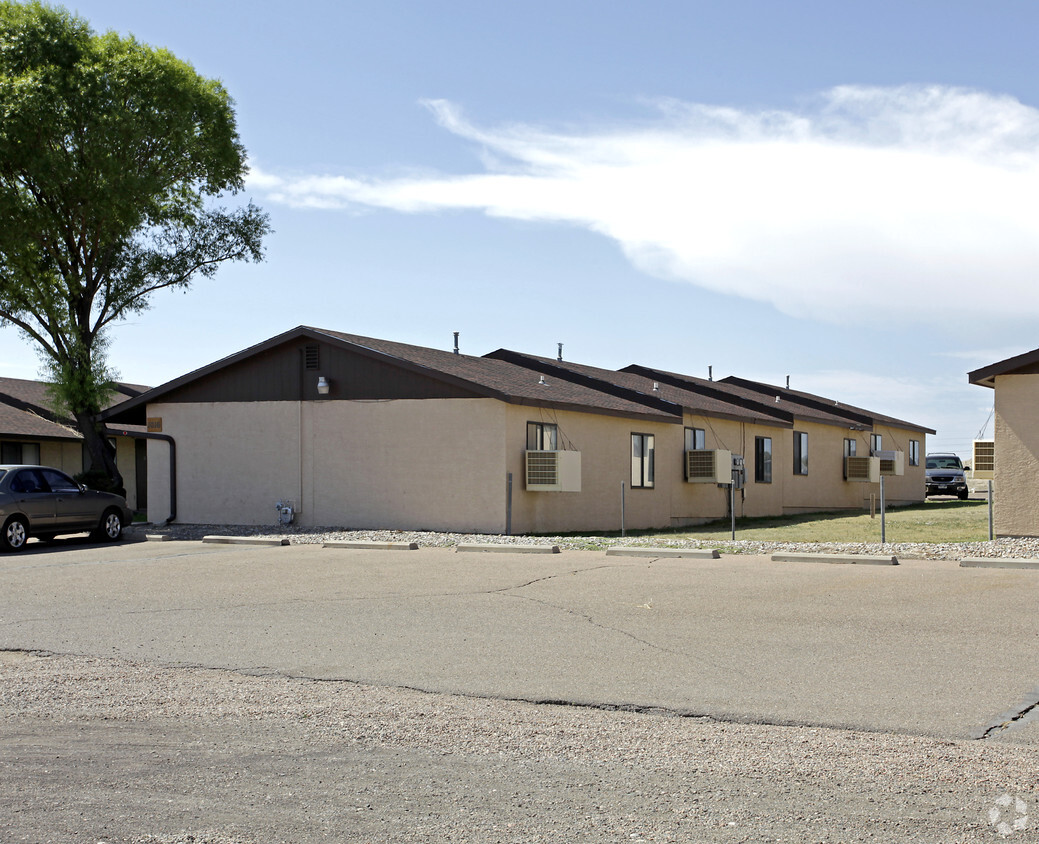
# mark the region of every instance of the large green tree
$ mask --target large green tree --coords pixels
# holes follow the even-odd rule
[[[169,53],[112,32],[97,35],[85,21],[58,7],[0,0],[0,323],[16,326],[39,348],[58,404],[73,415],[88,447],[93,466],[122,486],[113,453],[94,419],[111,395],[112,376],[105,353],[108,329],[117,321],[147,308],[152,294],[161,289],[187,287],[196,276],[210,277],[223,261],[262,260],[262,240],[269,230],[269,217],[251,203],[224,209],[213,204],[220,195],[238,193],[247,170],[246,155],[237,132],[233,102],[220,82],[201,77],[192,66]]]

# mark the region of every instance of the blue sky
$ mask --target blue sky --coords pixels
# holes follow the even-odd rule
[[[115,328],[110,355],[123,380],[156,385],[302,323],[446,349],[459,330],[463,352],[480,355],[500,347],[553,356],[560,341],[568,359],[614,368],[636,362],[695,375],[738,375],[816,392],[936,428],[928,449],[967,452],[991,410],[992,392],[966,384],[966,371],[1039,346],[1039,293],[1039,81],[1034,54],[1039,5],[1032,2],[640,2],[307,2],[141,2],[137,0],[84,0],[68,5],[99,31],[112,29],[168,49],[229,88],[253,168],[246,194],[272,214],[266,263],[228,267],[184,293],[158,295],[151,310]],[[37,359],[16,333],[0,331],[0,373],[36,378]]]

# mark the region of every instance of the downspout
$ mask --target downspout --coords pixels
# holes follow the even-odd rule
[[[170,452],[170,494],[171,512],[165,523],[169,524],[175,521],[177,513],[176,455],[175,441],[172,436],[164,434],[147,432],[147,433],[133,431],[108,429],[108,433],[133,438],[138,438],[162,440],[169,444]]]

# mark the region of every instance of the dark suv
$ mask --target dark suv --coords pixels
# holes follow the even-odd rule
[[[926,459],[926,496],[941,495],[955,495],[962,500],[967,499],[969,491],[964,472],[963,464],[956,454],[927,454]]]

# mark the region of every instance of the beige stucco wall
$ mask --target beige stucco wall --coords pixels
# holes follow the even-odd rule
[[[995,431],[994,530],[998,536],[1039,536],[1039,413],[1039,375],[998,375],[995,380]]]
[[[904,455],[904,474],[900,476],[890,475],[885,477],[885,500],[890,507],[924,502],[926,489],[925,475],[926,438],[924,433],[885,425],[876,425],[874,432],[882,435],[882,449],[887,450],[903,451]],[[916,440],[919,444],[919,465],[909,466],[911,440]],[[865,436],[866,450],[859,453],[868,454],[869,433]]]
[[[784,475],[783,512],[790,513],[835,509],[870,507],[871,499],[879,506],[880,484],[844,481],[844,439],[855,439],[859,456],[869,456],[870,433],[882,434],[882,447],[886,450],[901,450],[905,452],[905,474],[884,476],[885,500],[890,507],[923,501],[925,492],[923,459],[926,447],[924,434],[887,426],[878,426],[872,431],[858,431],[838,426],[798,421],[793,430],[808,433],[808,475],[793,475],[793,432],[787,431],[782,435],[783,455],[774,457],[774,477],[777,471]],[[920,465],[913,467],[908,466],[909,439],[920,441]]]
[[[513,476],[512,527],[513,533],[618,530],[621,526],[621,496],[624,483],[624,526],[631,529],[670,526],[674,492],[682,477],[681,452],[683,448],[683,429],[682,425],[576,412],[542,410],[532,407],[509,405],[507,411],[508,470]],[[582,492],[526,492],[524,456],[527,421],[558,424],[560,447],[571,447],[581,452]],[[655,435],[655,487],[631,489],[631,433]]]
[[[177,443],[178,522],[276,524],[275,500],[293,500],[299,524],[370,528],[425,529],[500,533],[506,530],[508,472],[512,474],[511,525],[513,533],[619,530],[623,484],[625,527],[630,529],[680,526],[728,516],[729,491],[711,483],[687,483],[684,478],[684,427],[704,428],[707,449],[723,448],[746,457],[747,484],[736,496],[737,516],[757,516],[868,506],[870,493],[877,494],[880,487],[843,481],[843,439],[855,435],[859,454],[868,454],[869,433],[810,423],[796,425],[809,434],[809,476],[792,474],[792,430],[688,415],[682,424],[510,405],[492,399],[154,404],[147,415],[162,418],[164,432]],[[581,451],[582,492],[527,492],[524,456],[528,421],[557,424],[562,447]],[[163,441],[149,440],[149,518],[158,522],[169,516],[169,446]],[[652,434],[655,438],[655,487],[631,487],[631,434]],[[773,438],[772,483],[754,482],[754,437]],[[907,468],[907,478],[888,478],[889,501],[919,487],[918,500],[923,498],[923,467]],[[884,431],[885,447],[901,447],[892,431]]]
[[[788,447],[789,432],[781,428],[687,414],[684,427],[704,429],[706,449],[724,449],[744,457],[746,472],[746,483],[743,489],[735,491],[736,517],[774,515],[782,512],[783,491],[786,474],[782,469],[790,464],[789,452],[782,450]],[[675,527],[726,517],[729,513],[729,491],[714,484],[689,483],[684,480],[681,463],[682,457],[679,453],[678,487],[675,496],[675,510],[672,522]],[[755,482],[754,449],[757,436],[772,438],[773,469],[771,482]],[[679,448],[684,451],[684,430]]]
[[[295,501],[298,524],[370,528],[404,528],[501,532],[504,528],[505,481],[504,468],[504,404],[490,398],[421,401],[198,403],[149,405],[148,416],[162,418],[163,433],[175,438],[177,454],[177,521],[185,523],[275,524],[275,502],[281,498]],[[162,521],[169,513],[169,446],[153,439],[149,443],[149,518]]]
[[[44,441],[40,443],[40,456],[41,464],[59,469],[70,475],[74,475],[82,472],[82,446],[80,442]]]

